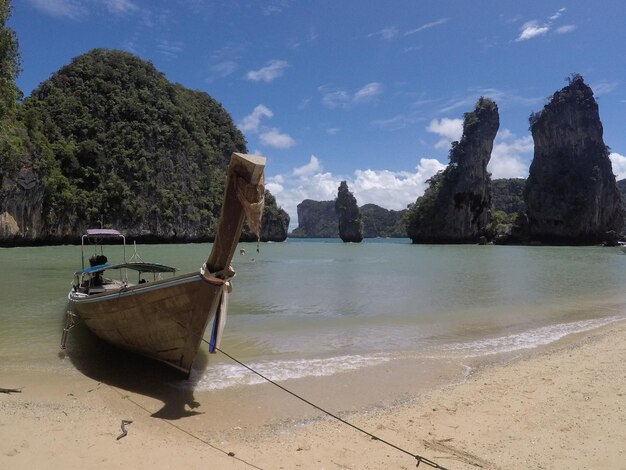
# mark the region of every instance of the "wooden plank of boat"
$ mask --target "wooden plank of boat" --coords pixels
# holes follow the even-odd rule
[[[265,161],[264,157],[233,153],[229,166],[224,198],[215,240],[208,260],[199,272],[185,274],[148,283],[125,287],[92,295],[70,293],[69,297],[74,311],[96,335],[114,345],[161,361],[189,374],[207,325],[219,309],[225,314],[227,298],[223,293],[228,287],[228,280],[235,274],[230,265],[247,214],[251,228],[259,228],[263,205],[264,187],[263,173]],[[224,318],[220,318],[219,333],[223,328]]]

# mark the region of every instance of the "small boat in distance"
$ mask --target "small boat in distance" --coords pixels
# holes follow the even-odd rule
[[[144,262],[134,256],[126,261],[126,239],[119,231],[111,229],[91,229],[81,238],[82,268],[74,273],[74,282],[68,295],[69,305],[67,321],[62,340],[63,348],[69,330],[77,317],[97,336],[113,345],[163,362],[189,375],[208,323],[213,320],[210,345],[211,353],[219,345],[226,318],[230,280],[235,275],[231,262],[246,218],[251,229],[259,234],[264,198],[264,157],[233,153],[229,164],[224,197],[217,232],[209,258],[196,272],[178,275],[175,268],[161,264]],[[123,247],[122,262],[111,264],[103,252],[103,245],[119,239]],[[89,266],[85,266],[85,242],[90,242],[96,247]],[[129,271],[134,272],[133,278],[129,280]]]

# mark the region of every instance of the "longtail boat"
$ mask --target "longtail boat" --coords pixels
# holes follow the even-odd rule
[[[91,229],[81,238],[82,268],[74,273],[74,281],[68,296],[69,306],[62,342],[64,348],[68,332],[76,320],[81,320],[96,335],[110,344],[163,362],[189,375],[208,324],[213,319],[209,351],[213,352],[219,345],[226,318],[230,280],[235,275],[231,262],[246,218],[251,229],[259,233],[264,200],[264,157],[233,153],[229,164],[223,202],[217,231],[210,255],[197,272],[176,275],[175,268],[161,264],[145,262],[135,256],[126,260],[126,239],[121,233],[113,229]],[[124,247],[122,263],[110,264],[103,253],[103,244],[109,244],[117,238]],[[96,246],[96,252],[90,259],[90,266],[85,265],[85,243]]]

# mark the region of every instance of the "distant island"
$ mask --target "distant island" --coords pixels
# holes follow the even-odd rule
[[[615,245],[623,237],[625,220],[624,206],[626,181],[616,182],[611,166],[608,149],[603,140],[598,108],[591,89],[578,73],[568,77],[568,85],[555,93],[543,109],[531,115],[529,120],[535,146],[534,156],[527,179],[520,178],[493,180],[487,169],[499,125],[497,104],[489,98],[480,97],[473,111],[465,113],[461,140],[451,144],[448,166],[430,179],[426,192],[404,211],[389,211],[372,204],[357,208],[358,214],[364,237],[410,237],[414,243],[474,243],[579,245],[598,244]],[[298,227],[289,235],[295,237],[343,237],[340,232],[341,222],[337,201],[304,201],[298,205]]]

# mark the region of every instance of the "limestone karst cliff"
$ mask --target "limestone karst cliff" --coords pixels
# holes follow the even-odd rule
[[[335,211],[334,201],[315,201],[310,199],[306,199],[297,205],[298,227],[292,232],[291,236],[298,238],[334,238],[338,237],[338,223]]]
[[[298,227],[288,236],[296,238],[339,238],[338,219],[334,209],[334,201],[322,201],[304,200],[298,207]],[[397,211],[391,210],[372,204],[366,204],[359,207],[363,224],[363,238],[389,237],[398,238],[406,237],[406,229],[402,219],[407,210]]]
[[[363,225],[361,216],[357,201],[353,194],[350,192],[346,181],[342,181],[338,189],[338,194],[335,203],[335,211],[337,215],[339,235],[343,242],[347,242],[360,243],[363,238]]]
[[[499,117],[497,105],[492,100],[481,97],[476,104],[474,111],[464,114],[463,133],[460,142],[453,142],[450,152],[450,162],[446,169],[431,178],[429,187],[410,209],[407,219],[407,233],[414,243],[468,243],[477,242],[482,235],[489,220],[491,202],[490,189],[490,176],[487,170],[495,137],[499,127]]]
[[[151,64],[127,52],[101,49],[95,49],[74,59],[41,84],[23,102],[16,105],[17,123],[23,126],[3,141],[13,146],[0,145],[0,245],[57,243],[76,241],[87,227],[111,226],[125,231],[129,237],[155,241],[211,240],[214,235],[224,187],[225,168],[233,151],[246,152],[246,141],[226,110],[208,94],[171,83]],[[286,237],[285,213],[269,206],[270,212],[264,215],[263,237],[273,240]]]
[[[288,235],[288,229],[290,221],[290,218],[286,211],[279,207],[277,205],[275,197],[267,190],[265,193],[265,204],[261,222],[260,241],[269,241],[280,242],[285,241]]]
[[[529,236],[531,241],[565,244],[592,244],[602,242],[610,230],[621,233],[624,226],[624,211],[609,157],[609,152],[603,140],[603,129],[599,116],[598,106],[590,88],[579,75],[574,75],[567,86],[555,93],[542,111],[531,115],[530,122],[534,143],[534,157],[530,167],[524,195],[527,211]]]

